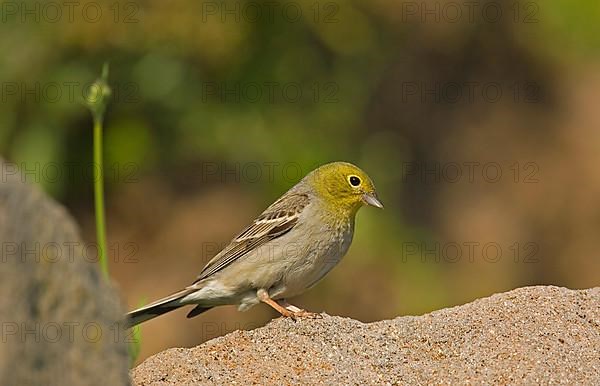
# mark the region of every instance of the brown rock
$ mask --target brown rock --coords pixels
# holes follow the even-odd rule
[[[445,309],[417,317],[410,316],[366,324],[351,319],[326,315],[321,319],[305,319],[296,321],[280,318],[257,330],[235,332],[190,349],[178,348],[170,349],[150,357],[131,372],[135,385],[230,384],[523,384],[600,384],[600,288],[576,291],[563,288],[538,286],[522,288],[475,301],[466,305]]]

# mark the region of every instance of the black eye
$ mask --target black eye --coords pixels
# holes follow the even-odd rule
[[[350,184],[355,187],[359,186],[361,183],[361,181],[359,177],[355,176],[351,176],[349,179]]]

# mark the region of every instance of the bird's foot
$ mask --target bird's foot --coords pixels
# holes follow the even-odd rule
[[[322,314],[318,313],[311,312],[303,310],[302,311],[293,313],[292,319],[293,318],[295,319],[298,318],[320,319],[323,318]]]
[[[295,320],[298,318],[310,318],[314,319],[318,318],[322,318],[322,314],[310,312],[295,306],[282,299],[276,302],[283,307],[292,314],[288,315]]]
[[[310,312],[292,305],[283,299],[276,301],[270,298],[266,290],[262,290],[257,291],[257,296],[260,301],[270,306],[280,313],[282,316],[291,318],[294,320],[301,318],[322,318],[321,314]]]

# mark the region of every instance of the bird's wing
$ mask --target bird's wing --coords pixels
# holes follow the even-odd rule
[[[292,193],[294,194],[286,194],[266,209],[254,222],[237,236],[219,253],[205,266],[197,278],[194,284],[222,270],[234,262],[241,257],[258,248],[266,243],[287,233],[295,226],[302,211],[309,203],[309,197],[305,194]]]

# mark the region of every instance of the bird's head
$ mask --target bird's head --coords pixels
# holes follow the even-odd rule
[[[371,179],[363,170],[352,164],[345,162],[333,162],[319,167],[309,174],[306,178],[318,196],[326,202],[329,207],[342,210],[348,210],[354,214],[361,206],[366,205],[383,208],[383,204],[379,201],[375,187]]]

